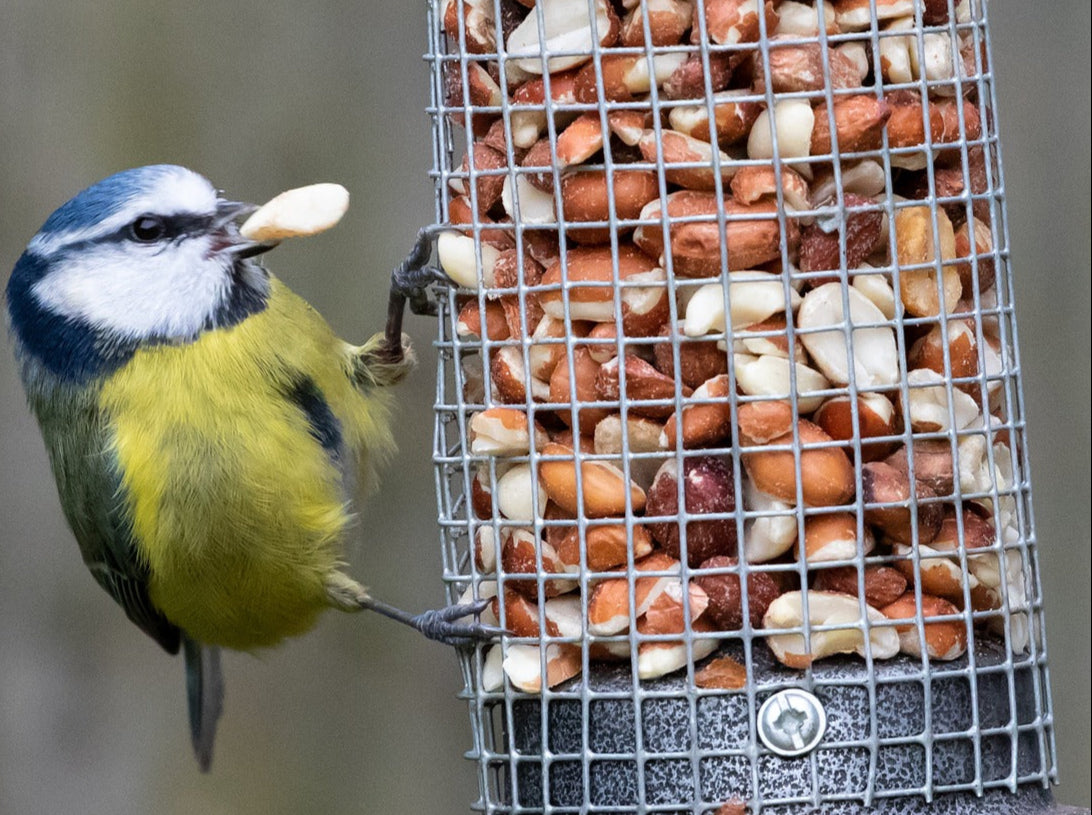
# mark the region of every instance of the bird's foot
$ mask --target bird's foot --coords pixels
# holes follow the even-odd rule
[[[392,299],[396,296],[403,298],[409,305],[412,313],[419,315],[434,316],[437,312],[437,302],[429,297],[429,287],[436,283],[451,287],[454,283],[439,267],[428,265],[433,250],[434,231],[427,227],[419,230],[414,247],[403,261],[392,271],[390,288]]]
[[[501,628],[480,622],[476,617],[489,606],[491,601],[484,599],[468,603],[454,604],[415,615],[368,597],[361,602],[361,607],[369,609],[416,629],[430,639],[455,647],[470,646],[476,642],[492,640],[508,632]]]
[[[475,617],[490,605],[491,600],[483,599],[473,602],[450,605],[442,608],[427,611],[412,618],[409,624],[429,638],[455,647],[472,645],[476,642],[494,639],[508,632],[501,628],[465,618]]]

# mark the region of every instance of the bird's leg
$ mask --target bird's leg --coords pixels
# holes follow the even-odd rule
[[[414,247],[402,262],[392,271],[385,330],[366,345],[368,361],[366,367],[373,373],[377,383],[382,385],[393,384],[403,378],[415,364],[415,358],[402,331],[403,319],[407,302],[414,315],[435,315],[437,304],[428,297],[428,287],[434,283],[453,285],[449,277],[438,267],[428,265],[433,246],[433,230],[427,227],[419,230]]]
[[[413,314],[432,315],[436,314],[436,304],[429,299],[427,289],[432,283],[441,282],[451,286],[451,280],[439,268],[428,265],[433,246],[433,233],[429,228],[419,230],[413,249],[391,273],[387,318],[384,334],[384,345],[390,355],[396,359],[402,355],[402,322],[407,302]]]
[[[493,639],[506,632],[501,628],[484,624],[479,621],[462,619],[480,614],[492,601],[484,599],[469,603],[453,604],[414,615],[369,597],[362,602],[361,607],[374,611],[416,629],[430,639],[436,640],[452,646],[472,645],[476,641]]]
[[[342,573],[336,573],[327,580],[327,592],[334,606],[347,611],[370,610],[411,627],[430,638],[452,646],[472,645],[476,641],[490,640],[508,632],[500,628],[482,623],[475,619],[463,619],[477,616],[489,606],[491,601],[484,599],[468,603],[454,604],[415,615],[375,599],[358,583]]]

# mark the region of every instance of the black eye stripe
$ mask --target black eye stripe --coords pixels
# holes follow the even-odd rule
[[[188,236],[203,234],[210,230],[215,219],[215,215],[181,214],[160,217],[166,229],[161,240],[175,242]],[[131,230],[134,222],[139,219],[135,218],[111,233],[91,239],[71,243],[64,246],[62,250],[66,253],[111,243],[128,244],[139,243],[134,240]]]
[[[97,237],[66,243],[54,250],[58,256],[67,256],[82,251],[113,244],[136,246],[144,245],[148,246],[159,245],[167,241],[176,243],[187,237],[208,233],[213,227],[216,219],[214,214],[204,215],[188,213],[162,217],[167,229],[163,239],[155,244],[140,244],[132,237],[131,230],[133,221],[129,221],[114,231]]]
[[[195,215],[191,214],[164,216],[150,214],[140,216],[130,226],[131,230],[144,220],[154,220],[160,227],[161,232],[159,240],[176,240],[191,235],[204,233],[210,228],[212,221],[212,216]]]

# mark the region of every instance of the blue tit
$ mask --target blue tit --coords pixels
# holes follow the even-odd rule
[[[375,610],[452,645],[498,633],[474,619],[485,603],[456,605],[414,616],[376,600],[343,570],[344,544],[353,524],[352,500],[393,450],[386,387],[400,380],[413,365],[412,353],[402,347],[401,320],[406,301],[420,305],[435,271],[426,265],[432,248],[427,232],[392,277],[387,331],[356,347],[338,338],[319,314],[258,263],[257,256],[276,245],[243,239],[234,221],[256,207],[223,199],[205,178],[180,166],[158,165],[118,172],[81,192],[51,214],[15,265],[6,290],[11,331],[28,403],[41,428],[64,512],[90,573],[137,625],[170,653],[184,653],[192,740],[202,770],[209,767],[222,696],[219,648],[254,650],[306,632],[324,609]]]

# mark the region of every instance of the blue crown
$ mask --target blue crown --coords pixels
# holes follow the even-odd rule
[[[48,234],[88,228],[118,212],[130,197],[152,190],[166,175],[190,172],[179,165],[160,164],[129,169],[118,172],[90,186],[77,194],[51,214],[40,229],[38,234]]]

